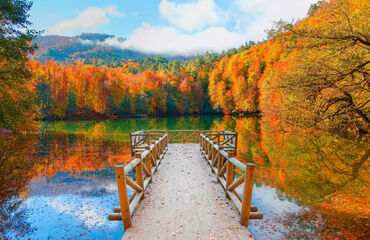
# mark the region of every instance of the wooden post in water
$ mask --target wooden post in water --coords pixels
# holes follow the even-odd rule
[[[253,185],[253,178],[255,167],[255,165],[251,163],[248,163],[247,166],[245,175],[244,180],[244,186],[242,203],[241,214],[241,218],[240,223],[245,226],[248,226],[249,217],[250,215],[251,201]]]
[[[122,221],[123,223],[124,229],[128,229],[132,226],[130,212],[129,205],[129,201],[127,193],[126,179],[125,174],[124,167],[123,165],[119,165],[115,167],[116,176],[117,180],[118,191],[120,204],[121,210]]]

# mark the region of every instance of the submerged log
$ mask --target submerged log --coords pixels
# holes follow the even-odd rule
[[[263,213],[257,212],[250,212],[249,217],[249,219],[263,219]]]
[[[122,218],[121,213],[110,213],[108,216],[108,220],[114,221],[118,220],[122,220]]]

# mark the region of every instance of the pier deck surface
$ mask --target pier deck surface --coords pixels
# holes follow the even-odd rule
[[[134,213],[132,219],[133,227],[129,228],[124,234],[122,239],[148,240],[151,239],[206,239],[210,240],[215,239],[253,239],[247,228],[238,223],[240,218],[234,205],[226,198],[225,193],[214,174],[199,150],[199,144],[169,144],[169,149],[158,168],[158,171],[153,175],[152,182],[145,193],[144,198]]]

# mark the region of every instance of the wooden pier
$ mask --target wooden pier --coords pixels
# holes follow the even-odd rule
[[[244,164],[235,158],[237,147],[237,133],[228,131],[172,130],[151,130],[130,133],[131,152],[135,158],[125,166],[119,165],[115,167],[119,194],[120,206],[114,208],[114,212],[107,217],[111,220],[122,220],[125,231],[122,239],[253,239],[247,228],[249,219],[262,219],[263,215],[257,212],[257,207],[251,205],[253,182],[254,164]],[[243,184],[242,197],[236,192],[236,188]],[[134,194],[128,196],[127,185],[134,190]]]

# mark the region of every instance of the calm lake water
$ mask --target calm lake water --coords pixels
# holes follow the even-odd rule
[[[257,165],[252,203],[264,214],[264,220],[252,220],[249,229],[256,239],[369,239],[370,220],[369,161],[370,149],[368,140],[354,141],[337,135],[324,132],[289,133],[281,130],[276,123],[256,118],[237,118],[217,116],[203,116],[199,117],[181,117],[150,119],[131,119],[96,121],[66,122],[41,122],[41,133],[32,134],[22,139],[0,134],[0,239],[120,239],[123,233],[123,227],[120,221],[108,221],[107,215],[112,212],[113,207],[119,205],[113,166],[118,163],[126,162],[131,160],[127,133],[141,129],[226,129],[239,132],[238,149],[238,158],[245,162],[252,162]]]

